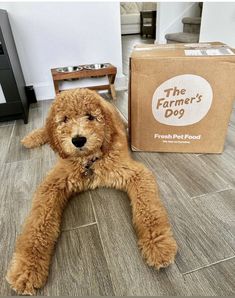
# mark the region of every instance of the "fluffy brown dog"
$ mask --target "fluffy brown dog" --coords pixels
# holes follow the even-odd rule
[[[153,175],[144,165],[133,160],[129,155],[126,135],[123,123],[118,113],[113,106],[94,92],[86,89],[61,92],[55,100],[52,106],[44,128],[34,131],[23,139],[22,143],[29,148],[33,148],[48,142],[54,151],[58,153],[60,157],[56,165],[49,173],[37,190],[34,196],[32,209],[24,225],[23,230],[17,241],[14,255],[6,278],[14,290],[21,294],[34,294],[36,289],[43,286],[48,276],[49,266],[56,240],[59,236],[62,213],[69,199],[73,194],[99,187],[110,187],[126,191],[130,197],[133,214],[133,221],[139,239],[138,243],[143,256],[149,265],[158,268],[165,267],[173,262],[177,250],[177,246],[171,231],[166,212],[161,202]]]

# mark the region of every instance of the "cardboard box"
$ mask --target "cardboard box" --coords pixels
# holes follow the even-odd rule
[[[129,127],[132,150],[137,151],[178,152],[209,153],[222,153],[230,116],[235,95],[235,51],[222,43],[203,44],[192,44],[142,45],[135,47],[130,59],[129,102]]]

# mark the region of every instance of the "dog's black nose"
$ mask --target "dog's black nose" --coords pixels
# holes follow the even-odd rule
[[[85,137],[76,136],[72,138],[72,143],[75,145],[73,146],[79,147],[83,147],[87,140],[86,137]]]

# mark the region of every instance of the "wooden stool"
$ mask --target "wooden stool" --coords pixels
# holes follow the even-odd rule
[[[141,30],[141,36],[146,35],[146,36],[151,35],[152,38],[155,38],[156,36],[156,11],[142,11],[140,12]],[[150,20],[150,22],[148,23],[146,23],[146,20]]]
[[[109,81],[109,84],[105,85],[101,85],[95,86],[85,87],[94,90],[109,90],[113,99],[116,99],[116,95],[114,83],[117,71],[116,67],[108,63],[107,62],[108,66],[105,68],[88,70],[84,68],[80,71],[66,72],[60,72],[57,70],[58,68],[51,69],[55,91],[56,95],[60,92],[59,87],[59,82],[64,80],[73,79],[89,78],[96,77],[100,77],[107,76]],[[83,67],[86,65],[79,65],[79,66]]]

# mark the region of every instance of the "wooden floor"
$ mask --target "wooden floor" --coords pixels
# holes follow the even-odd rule
[[[131,53],[134,46],[138,44],[152,44],[154,43],[154,39],[143,37],[145,36],[141,37],[140,35],[136,34],[132,35],[122,35],[122,55],[123,69],[123,73],[126,75],[128,75],[129,71],[129,58]]]
[[[159,272],[147,266],[141,257],[136,244],[136,238],[131,221],[131,210],[129,200],[125,193],[108,189],[100,189],[82,194],[71,201],[64,214],[62,232],[56,247],[48,281],[45,287],[37,295],[66,295],[75,296],[98,295],[102,296],[109,295],[125,296],[144,295],[156,296],[165,295],[235,295],[235,123],[235,109],[233,111],[223,155],[164,154],[160,153],[133,153],[134,158],[142,162],[154,172],[158,181],[162,199],[168,211],[179,249],[175,264]],[[20,144],[20,139],[31,130],[42,125],[51,102],[43,101],[33,105],[30,110],[29,124],[25,125],[21,120],[0,124],[0,164],[0,185],[0,296],[15,295],[5,280],[6,270],[12,254],[16,236],[19,232],[24,219],[29,211],[33,192],[55,161],[55,155],[48,146],[32,150],[24,149]],[[118,92],[117,107],[127,119],[127,92]]]

